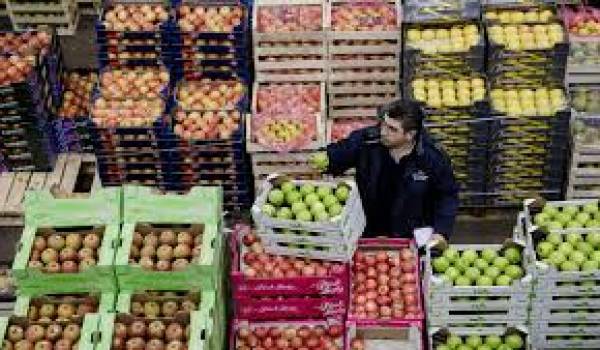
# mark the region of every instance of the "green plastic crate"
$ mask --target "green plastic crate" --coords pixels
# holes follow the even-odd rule
[[[200,311],[206,325],[210,348],[211,349],[219,350],[225,348],[225,343],[227,334],[226,330],[227,326],[226,301],[221,293],[212,291],[205,294],[207,296],[203,298],[200,308]]]
[[[121,322],[127,325],[137,319],[128,314],[105,313],[101,315],[99,331],[99,340],[96,344],[95,350],[111,350],[114,326],[115,322]],[[178,319],[178,320],[185,324],[189,324],[191,332],[189,341],[186,348],[189,350],[210,350],[208,342],[205,338],[206,330],[205,332],[206,326],[203,318],[199,311],[197,311]]]
[[[100,314],[87,314],[83,319],[80,324],[81,327],[80,332],[79,345],[78,350],[95,350],[94,335],[98,328],[100,321]],[[15,316],[9,317],[0,317],[0,334],[4,340],[9,326],[15,324],[25,327],[34,323],[29,322],[25,317]],[[65,322],[54,322],[52,323],[64,324],[73,323],[73,320]]]
[[[25,214],[24,221],[26,226],[50,227],[53,226],[77,226],[82,224],[93,225],[116,224],[120,222],[121,218],[121,188],[103,188],[98,190],[86,198],[56,198],[53,194],[46,190],[34,191],[28,191],[25,196],[24,202]]]
[[[123,186],[123,222],[127,223],[138,222],[170,223],[174,222],[179,223],[191,223],[220,224],[223,213],[223,193],[221,187],[193,187],[187,194],[162,194],[157,192],[153,188],[138,186]]]
[[[102,238],[98,253],[97,265],[89,268],[84,271],[75,273],[48,273],[27,267],[36,235],[40,234],[61,233],[60,229],[66,229],[67,225],[56,225],[48,227],[30,225],[26,225],[17,249],[12,268],[12,273],[16,280],[18,288],[21,293],[34,295],[87,292],[116,292],[116,280],[114,267],[115,245],[119,236],[119,226],[117,222],[104,225],[100,225],[90,228],[94,223],[69,223],[68,230],[65,234],[79,231],[84,233],[91,232],[102,233]]]
[[[60,304],[61,302],[59,298],[64,296],[50,295],[29,295],[19,294],[16,299],[13,314],[17,316],[21,316],[26,317],[28,314],[30,305],[34,305],[42,303],[49,304]],[[98,308],[97,312],[114,312],[115,308],[116,294],[108,292],[106,293],[84,293],[75,295],[69,294],[75,298],[75,303],[78,299],[90,297],[95,298],[98,303]]]
[[[121,291],[117,298],[116,312],[121,313],[131,313],[131,305],[132,301],[138,301],[142,302],[147,301],[155,301],[159,302],[174,301],[180,302],[188,296],[177,296],[173,297],[167,296],[151,296],[147,293],[155,291],[143,290],[139,290],[137,291]],[[202,291],[194,292],[189,290],[189,292],[196,300],[196,310],[200,310],[200,306],[208,292]],[[177,292],[176,290],[171,292]]]
[[[185,269],[181,271],[153,271],[145,270],[138,266],[129,264],[129,256],[135,230],[143,230],[147,229],[160,231],[165,229],[165,224],[172,224],[178,227],[181,222],[157,222],[153,220],[151,222],[137,223],[125,222],[122,229],[120,246],[118,248],[115,262],[118,285],[120,290],[192,290],[196,289],[213,290],[223,288],[224,264],[224,240],[219,223],[211,224],[204,224],[198,223],[190,226],[189,230],[202,228],[203,234],[202,247],[199,260],[193,262]],[[156,229],[154,225],[161,225]]]

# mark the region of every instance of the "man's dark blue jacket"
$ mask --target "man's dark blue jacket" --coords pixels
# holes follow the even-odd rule
[[[389,181],[389,167],[389,149],[379,143],[365,142],[376,132],[376,126],[355,131],[347,138],[334,144],[329,145],[327,149],[329,160],[328,172],[339,176],[352,167],[356,169],[356,179],[367,221],[367,227],[363,236],[368,237],[383,235],[398,237],[413,238],[413,229],[428,226],[433,227],[434,232],[448,236],[452,233],[459,202],[458,197],[458,187],[455,181],[450,161],[445,152],[441,149],[423,132],[418,141],[412,154],[406,159],[401,171],[391,179],[396,187],[395,193],[386,193],[386,189],[379,183],[385,175]]]

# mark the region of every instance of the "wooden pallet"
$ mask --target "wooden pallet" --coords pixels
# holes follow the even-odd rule
[[[57,160],[54,171],[49,173],[35,172],[20,172],[14,173],[10,172],[0,174],[0,226],[11,227],[23,225],[23,199],[27,190],[35,190],[48,189],[73,196],[84,195],[94,191],[101,186],[96,170],[95,156],[89,154],[60,154]]]
[[[253,46],[256,77],[256,81],[263,82],[273,81],[278,82],[307,81],[325,81],[327,77],[327,36],[325,27],[328,22],[327,17],[326,1],[320,0],[261,0],[256,2],[253,11]],[[268,33],[260,32],[257,27],[258,20],[258,9],[263,6],[287,6],[312,5],[321,6],[322,12],[322,20],[321,31],[307,32],[292,32]],[[289,44],[298,45],[290,48]]]

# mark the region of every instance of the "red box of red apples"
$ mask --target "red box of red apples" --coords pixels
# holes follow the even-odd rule
[[[413,240],[405,239],[363,239],[359,240],[358,248],[353,258],[350,275],[350,294],[348,320],[354,322],[359,326],[364,325],[405,325],[407,321],[422,323],[424,313],[423,310],[417,249]]]
[[[232,261],[231,280],[236,318],[253,320],[266,319],[314,318],[343,317],[347,311],[349,267],[347,264],[284,257],[265,254],[259,238],[248,225],[236,225],[231,239]]]

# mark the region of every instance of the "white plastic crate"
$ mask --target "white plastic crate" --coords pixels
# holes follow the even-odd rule
[[[512,324],[500,325],[501,324],[488,327],[481,326],[471,327],[429,327],[428,333],[429,345],[429,350],[433,350],[437,348],[437,346],[444,342],[448,335],[467,336],[471,335],[486,336],[491,335],[504,336],[510,334],[518,334],[522,336],[525,346],[521,349],[531,350],[531,339],[529,329],[523,324]]]
[[[575,322],[600,322],[600,295],[582,295],[577,293],[573,293],[569,295],[566,293],[554,292],[549,294],[537,293],[533,294],[531,318],[532,320],[560,322],[560,321]],[[587,311],[587,313],[583,313],[580,311]]]
[[[343,181],[321,181],[293,180],[281,175],[274,174],[266,179],[263,183],[256,200],[252,208],[252,217],[259,228],[276,228],[298,230],[306,231],[312,234],[324,236],[329,235],[333,236],[336,235],[340,238],[353,236],[357,234],[361,235],[366,225],[366,220],[358,190],[355,182],[347,180]],[[262,213],[262,207],[267,201],[268,194],[276,182],[280,182],[289,180],[293,183],[300,186],[308,183],[317,186],[332,186],[343,183],[350,188],[350,193],[341,214],[332,220],[325,222],[306,222],[274,218],[266,215]]]
[[[531,326],[532,341],[534,349],[600,349],[600,323],[583,324],[579,322],[570,324],[564,321],[558,322],[549,322],[532,322]]]

